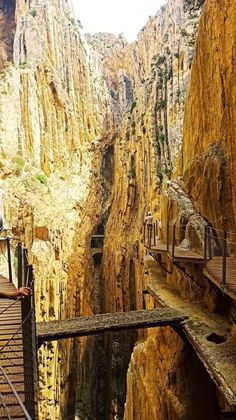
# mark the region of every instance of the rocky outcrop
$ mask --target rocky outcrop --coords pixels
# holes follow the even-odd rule
[[[205,419],[210,418],[218,420],[220,418],[217,412],[217,406],[214,405],[215,401],[214,388],[209,382],[207,375],[197,358],[189,347],[180,338],[172,329],[166,329],[153,332],[149,332],[146,340],[137,344],[132,355],[127,378],[128,386],[124,420],[138,419],[147,420],[151,418],[156,419],[185,420],[191,419],[196,420],[200,418]]]

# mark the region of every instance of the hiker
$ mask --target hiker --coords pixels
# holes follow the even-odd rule
[[[10,299],[15,300],[20,297],[26,297],[30,296],[30,288],[26,287],[22,287],[18,289],[18,290],[10,292],[4,292],[0,291],[0,298]]]
[[[147,214],[147,215],[145,219],[145,224],[147,225],[148,231],[148,243],[150,248],[151,245],[152,231],[153,217],[151,212],[149,211]]]

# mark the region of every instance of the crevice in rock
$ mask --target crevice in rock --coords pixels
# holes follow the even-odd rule
[[[12,62],[13,56],[13,48],[15,31],[16,29],[15,18],[16,0],[0,0],[0,47],[1,51],[0,60],[0,70],[4,67],[7,61]]]

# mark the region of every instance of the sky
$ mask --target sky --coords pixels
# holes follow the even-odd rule
[[[146,23],[150,15],[155,15],[161,5],[165,3],[165,0],[72,0],[73,5],[76,18],[81,21],[84,31],[92,33],[103,32],[110,32],[115,34],[124,33],[128,41],[134,41],[138,33]]]

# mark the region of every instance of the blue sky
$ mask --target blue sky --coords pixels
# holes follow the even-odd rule
[[[85,32],[95,33],[98,32],[109,32],[118,34],[123,32],[128,40],[131,41],[135,40],[137,34],[146,23],[150,15],[155,14],[161,5],[165,3],[165,0],[72,0],[76,17],[76,18],[80,20],[83,26]]]

